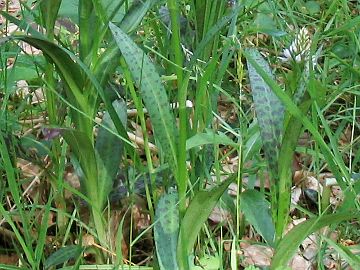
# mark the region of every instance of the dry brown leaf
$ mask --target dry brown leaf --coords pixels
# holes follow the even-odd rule
[[[302,189],[299,187],[293,187],[291,191],[291,204],[292,204],[290,208],[290,212],[292,212],[295,208],[296,204],[297,206],[300,199],[300,197],[302,193]]]
[[[220,207],[214,207],[214,208],[211,213],[209,217],[209,219],[215,223],[221,223],[223,222],[228,223],[230,220],[231,222],[231,213],[225,209],[224,209]]]
[[[82,237],[82,246],[86,247],[93,246],[96,242],[94,236],[90,234],[84,234]]]
[[[261,245],[251,245],[245,242],[241,242],[240,245],[240,251],[243,258],[241,265],[244,267],[251,265],[262,266],[270,266],[271,260],[272,256],[273,258],[274,253],[273,249],[267,246]]]
[[[308,270],[312,269],[312,267],[311,263],[301,256],[302,255],[296,254],[292,260],[290,261],[289,266],[292,270]]]
[[[323,186],[321,184],[316,178],[312,176],[308,176],[305,180],[304,182],[304,186],[305,188],[314,190],[321,194],[322,194],[323,190]]]
[[[17,264],[19,260],[19,256],[15,253],[11,253],[13,254],[0,254],[0,262],[1,264],[12,265],[17,265]]]
[[[330,204],[336,207],[340,205],[344,198],[343,192],[339,186],[332,186],[331,189]]]

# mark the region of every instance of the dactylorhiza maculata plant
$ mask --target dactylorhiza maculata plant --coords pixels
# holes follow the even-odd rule
[[[274,89],[263,76],[265,73],[269,80],[275,81],[271,68],[267,62],[256,49],[249,49],[245,51],[248,62],[248,68],[253,98],[262,140],[265,157],[269,165],[270,174],[272,179],[271,197],[272,203],[272,214],[276,229],[276,242],[281,239],[286,224],[289,211],[290,203],[291,169],[292,159],[301,130],[303,124],[290,115],[285,117],[285,108],[283,103],[275,93]],[[305,91],[308,84],[309,72],[309,59],[311,43],[309,33],[306,28],[302,28],[297,35],[289,47],[283,51],[283,56],[280,60],[292,62],[296,64],[305,63],[296,86],[292,99],[295,104],[301,104],[306,98]],[[303,114],[306,114],[309,107],[304,108]]]
[[[307,60],[309,55],[311,44],[310,36],[309,32],[307,28],[303,27],[296,36],[289,47],[289,48],[284,49],[282,53],[282,56],[278,57],[281,61],[285,62],[289,62],[293,60],[298,63],[302,62]]]

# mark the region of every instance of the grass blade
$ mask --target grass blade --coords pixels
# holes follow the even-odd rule
[[[1,132],[0,135],[0,156],[4,166],[8,183],[12,196],[19,211],[22,219],[22,223],[24,227],[25,240],[22,235],[13,221],[8,211],[6,211],[2,203],[0,205],[0,212],[1,214],[9,224],[11,227],[25,254],[26,259],[27,259],[31,266],[35,267],[35,261],[34,254],[30,246],[29,238],[30,239],[29,233],[30,229],[28,228],[29,223],[24,212],[21,204],[20,193],[18,186],[18,182],[16,178],[14,168],[7,148],[7,144]]]
[[[154,5],[157,0],[148,0],[144,3],[143,1],[135,2],[134,3],[129,10],[125,15],[119,26],[125,33],[129,33],[134,31],[138,26],[150,8]]]

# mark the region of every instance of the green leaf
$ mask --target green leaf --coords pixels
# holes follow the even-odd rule
[[[223,27],[228,24],[228,22],[232,20],[234,17],[238,16],[239,12],[243,9],[244,5],[243,3],[239,3],[228,15],[224,16],[220,19],[208,30],[206,34],[201,41],[197,46],[196,49],[193,54],[190,61],[188,63],[187,67],[192,67],[200,57],[202,54],[208,43],[211,42],[214,37],[217,36]]]
[[[19,188],[19,182],[17,178],[13,162],[11,155],[12,150],[8,148],[14,147],[9,141],[3,137],[3,132],[4,131],[0,130],[0,154],[3,168],[4,172],[3,172],[13,199],[18,210],[20,220],[24,229],[23,233],[20,233],[17,226],[13,220],[13,217],[11,216],[9,211],[5,209],[5,205],[0,204],[0,213],[3,218],[7,221],[15,235],[18,242],[21,246],[23,251],[26,258],[33,267],[35,264],[35,260],[34,253],[33,249],[29,247],[29,242],[30,238],[29,231],[30,230],[29,225],[28,216],[25,214],[20,195],[21,195]]]
[[[178,195],[176,191],[174,191],[163,195],[160,199],[156,208],[155,219],[154,233],[156,249],[158,259],[161,270],[174,269],[174,270],[178,269],[176,258],[176,252],[178,236],[179,228],[179,213],[177,204],[178,202]]]
[[[9,270],[28,270],[28,268],[26,267],[21,267],[13,266],[6,264],[0,264],[0,269]]]
[[[88,107],[87,102],[82,92],[82,88],[84,81],[84,79],[79,68],[65,51],[57,45],[47,40],[35,37],[27,36],[16,36],[11,38],[21,40],[43,51],[51,60],[56,66],[63,81],[67,84],[66,93],[69,100],[72,105],[84,112],[88,112]]]
[[[47,31],[48,34],[49,32],[53,34],[55,23],[62,0],[44,0],[40,2],[40,6],[41,12],[45,25],[45,27]]]
[[[7,20],[12,23],[13,23],[18,26],[22,31],[23,29],[26,33],[30,33],[32,36],[41,38],[45,38],[45,36],[41,33],[35,30],[25,19],[21,20],[20,20],[4,11],[1,11],[0,9],[0,14]],[[9,37],[6,38],[9,39]]]
[[[265,155],[272,173],[273,177],[278,178],[278,164],[277,164],[279,153],[283,129],[284,113],[284,107],[282,103],[279,99],[273,92],[269,86],[258,73],[250,62],[247,61],[251,88],[258,122],[263,143]],[[270,78],[275,79],[269,65],[256,49],[248,49],[247,52],[264,71]]]
[[[77,0],[62,0],[62,2],[59,11],[59,16],[62,17],[67,17],[71,19],[74,23],[78,24],[79,21],[78,16],[78,7],[79,1]]]
[[[329,225],[338,223],[346,220],[355,219],[359,219],[360,217],[358,212],[344,212],[346,213],[341,213],[326,215],[319,217],[315,217],[308,220],[298,225],[289,232],[279,243],[275,251],[275,254],[272,261],[271,268],[273,270],[275,270],[282,266],[286,266],[297,250],[299,246],[306,237],[312,233],[324,227]]]
[[[45,269],[48,269],[53,266],[56,266],[65,262],[71,259],[74,259],[80,256],[84,249],[82,246],[78,245],[68,245],[70,246],[65,246],[53,253],[47,258],[44,265]]]
[[[322,237],[329,245],[333,247],[335,251],[339,253],[342,258],[346,260],[352,268],[353,269],[360,269],[360,258],[359,256],[354,254],[349,248],[340,244],[338,244],[332,240],[323,236]]]
[[[184,260],[187,260],[188,255],[190,254],[196,240],[197,236],[208,217],[215,206],[219,199],[223,194],[226,190],[229,184],[233,181],[234,177],[230,177],[218,186],[210,190],[198,191],[192,200],[182,220],[180,230],[178,248],[178,262],[184,263]]]
[[[188,139],[186,143],[186,150],[188,150],[195,147],[201,146],[207,144],[216,144],[229,145],[236,146],[237,144],[224,134],[222,133],[217,134],[213,131],[208,129],[206,133],[199,133]]]
[[[102,0],[101,3],[104,8],[105,8],[106,12],[106,17],[103,11],[102,12],[104,18],[107,17],[115,23],[119,23],[123,20],[125,16],[132,17],[125,20],[129,21],[125,24],[127,24],[131,22],[135,24],[134,19],[135,21],[135,16],[138,16],[138,19],[142,19],[145,14],[142,6],[147,6],[147,3],[144,4],[143,1],[126,0],[126,4],[131,8],[126,12],[127,8],[125,4],[125,0],[122,0],[122,2],[110,0]],[[65,17],[69,17],[74,23],[78,23],[78,6],[79,0],[62,0],[62,4],[59,13],[60,16]],[[147,2],[154,2],[157,0],[150,0]],[[134,5],[137,8],[133,8]],[[129,24],[128,27],[132,27]]]
[[[316,1],[307,1],[305,4],[305,6],[308,12],[312,15],[317,13],[320,12],[320,4]]]
[[[110,22],[109,26],[120,50],[129,68],[134,81],[141,91],[142,98],[149,113],[155,136],[165,158],[171,167],[176,170],[177,166],[177,154],[175,142],[176,134],[175,121],[170,109],[170,104],[165,89],[157,72],[154,66],[146,54],[118,27],[111,23]]]
[[[141,22],[144,17],[148,11],[157,1],[158,0],[147,0],[146,2],[140,1],[135,1],[134,3],[125,15],[121,22],[119,26],[125,33],[129,33],[135,30]]]
[[[221,258],[217,256],[213,256],[205,255],[205,256],[199,259],[198,260],[198,265],[190,265],[190,270],[219,270],[220,268],[221,262]],[[190,263],[192,263],[191,261]]]
[[[114,124],[110,117],[109,113],[107,111],[104,115],[103,120],[100,127],[99,126],[98,135],[96,139],[95,150],[97,162],[98,174],[98,196],[102,201],[101,205],[104,205],[113,186],[113,182],[119,169],[120,162],[122,157],[123,147],[124,147],[123,142],[116,134],[116,129]],[[116,100],[112,103],[115,109],[124,126],[126,126],[127,116],[126,109],[126,105],[124,101]]]
[[[282,36],[286,34],[286,32],[282,31],[277,28],[275,23],[271,15],[266,14],[262,13],[258,13],[253,23],[256,31],[259,32],[260,32],[274,36]]]
[[[66,100],[72,108],[74,113],[73,120],[77,126],[81,125],[81,130],[90,134],[92,134],[93,123],[92,118],[97,108],[94,103],[90,103],[86,97],[99,94],[103,100],[120,136],[131,145],[128,138],[127,132],[119,119],[111,103],[107,99],[101,86],[85,65],[73,54],[65,49],[43,38],[38,38],[31,36],[16,36],[14,37],[9,37],[0,40],[0,44],[11,39],[21,40],[43,51],[44,54],[54,63],[61,78],[67,87],[65,87],[67,99]],[[96,93],[83,92],[84,85],[85,78],[92,82],[91,86],[95,88]],[[84,79],[82,74],[87,75]]]
[[[264,239],[269,245],[273,246],[275,238],[275,229],[273,221],[270,212],[270,204],[265,198],[264,194],[259,192],[255,190],[247,190],[241,193],[241,208],[244,213],[246,218],[249,222]]]
[[[14,65],[6,70],[6,77],[5,76],[5,72],[4,70],[0,71],[0,75],[2,78],[7,78],[7,87],[11,88],[17,81],[22,80],[30,81],[39,78],[39,70],[36,69],[33,65],[34,61],[31,61],[29,57],[25,55],[19,55]],[[0,85],[3,89],[5,81],[1,80]],[[37,65],[38,63],[40,66],[41,62],[39,61],[38,61]],[[39,60],[38,57],[37,56],[36,60]]]
[[[85,191],[88,198],[91,203],[100,211],[100,199],[98,195],[98,189],[97,174],[98,176],[97,166],[94,148],[91,141],[87,135],[80,131],[72,129],[59,129],[59,131],[71,148],[73,153],[80,165],[81,169],[84,174],[85,179],[82,178],[81,185],[84,185]]]

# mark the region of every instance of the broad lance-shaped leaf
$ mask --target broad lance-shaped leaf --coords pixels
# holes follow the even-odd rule
[[[74,155],[79,163],[82,172],[84,177],[80,178],[81,185],[84,189],[87,196],[92,205],[97,208],[98,211],[101,208],[98,194],[98,184],[97,177],[98,171],[96,162],[96,158],[94,148],[88,136],[82,132],[74,129],[67,129],[59,129],[58,130],[64,138],[71,148]]]
[[[70,246],[66,246],[62,247],[58,250],[51,254],[46,260],[44,266],[45,269],[49,269],[51,267],[56,266],[65,262],[71,259],[77,259],[81,254],[84,250],[85,248],[80,245],[68,245]]]
[[[47,33],[50,33],[49,32],[53,34],[55,22],[57,17],[60,6],[62,1],[60,0],[53,0],[51,1],[41,1],[40,3],[40,7],[43,19],[45,23],[45,26],[47,30]]]
[[[175,120],[170,109],[170,104],[164,87],[161,82],[161,80],[154,66],[146,54],[119,28],[110,22],[109,26],[120,50],[129,68],[134,81],[141,91],[142,98],[149,113],[157,142],[160,146],[165,158],[173,169],[177,169],[177,158],[175,142],[176,135],[175,130]]]
[[[343,221],[354,219],[359,220],[360,216],[358,212],[345,211],[340,213],[325,215],[318,217],[314,217],[296,226],[289,232],[285,236],[279,243],[276,248],[274,258],[273,256],[270,270],[276,270],[281,267],[286,266],[297,250],[299,246],[307,236],[314,232],[319,230],[324,227],[339,223]]]
[[[179,264],[181,264],[180,268],[183,269],[186,267],[186,263],[194,245],[199,232],[209,216],[212,210],[229,185],[234,180],[236,175],[233,175],[219,185],[215,187],[210,190],[206,190],[198,191],[190,203],[182,220],[179,235],[177,256]]]
[[[121,160],[124,146],[123,142],[117,135],[115,126],[108,112],[105,112],[103,119],[98,131],[98,135],[96,139],[95,150],[96,159],[98,171],[98,195],[101,201],[102,207],[106,203],[109,194],[113,187],[114,180],[119,169],[119,165]],[[114,108],[123,125],[126,126],[127,117],[126,106],[125,102],[122,100],[115,100],[113,103]]]
[[[271,171],[274,177],[278,178],[278,167],[277,163],[280,147],[283,129],[284,115],[284,107],[278,97],[273,92],[269,86],[257,72],[253,66],[247,61],[250,82],[257,118],[259,125],[265,153]],[[256,49],[248,49],[247,52],[266,73],[273,79],[274,77],[268,64]]]
[[[157,255],[160,267],[161,270],[166,270],[170,269],[174,270],[178,269],[178,265],[176,259],[177,243],[178,239],[179,225],[179,213],[177,204],[178,202],[178,195],[176,191],[171,191],[168,193],[163,195],[160,199],[157,205],[156,210],[155,216],[154,235]]]
[[[255,190],[247,190],[241,193],[241,208],[244,213],[246,218],[249,222],[257,231],[264,239],[269,245],[273,246],[275,237],[275,229],[274,224],[271,217],[270,210],[270,204],[265,198],[264,194],[259,192]]]

